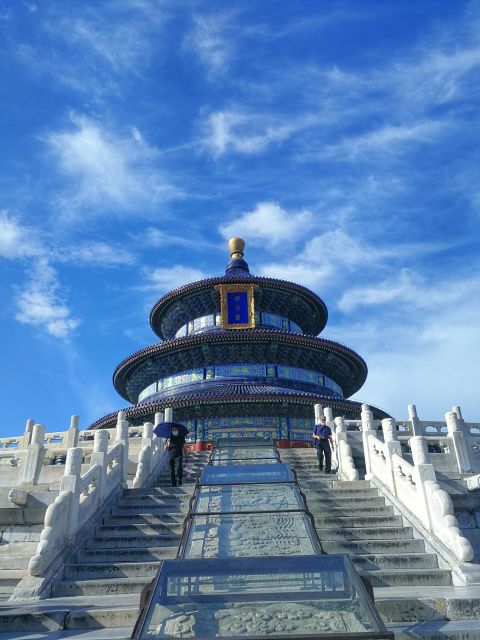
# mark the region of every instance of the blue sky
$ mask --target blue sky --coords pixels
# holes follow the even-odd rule
[[[247,240],[246,256],[252,272],[294,280],[315,290],[327,303],[331,317],[323,335],[354,347],[369,364],[369,378],[357,397],[405,418],[407,403],[416,403],[421,419],[440,419],[453,404],[461,404],[466,420],[479,421],[480,292],[479,255],[480,180],[479,176],[480,2],[390,1],[209,2],[126,0],[68,2],[7,0],[0,8],[0,141],[0,220],[1,436],[19,433],[30,416],[51,431],[67,427],[71,413],[80,414],[81,427],[126,403],[114,392],[110,378],[116,365],[132,352],[156,341],[147,321],[150,307],[167,290],[198,278],[222,273],[228,256],[224,239],[239,234]]]

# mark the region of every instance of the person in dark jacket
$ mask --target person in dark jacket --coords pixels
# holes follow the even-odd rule
[[[334,450],[334,444],[331,430],[326,423],[326,417],[320,417],[320,423],[315,425],[312,435],[317,453],[318,462],[320,471],[323,471],[324,465],[324,458],[325,460],[325,473],[331,473],[331,468],[332,450]]]
[[[177,477],[178,479],[178,485],[181,486],[183,481],[183,456],[185,440],[185,436],[180,434],[179,429],[175,427],[172,427],[171,434],[165,443],[165,447],[168,451],[169,457],[169,462],[172,486],[177,486]]]

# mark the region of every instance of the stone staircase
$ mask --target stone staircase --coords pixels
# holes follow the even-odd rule
[[[0,606],[0,638],[13,638],[12,632],[37,631],[57,632],[59,637],[71,637],[65,630],[110,629],[114,635],[105,637],[128,638],[138,616],[140,591],[152,580],[162,560],[175,558],[182,533],[182,523],[188,511],[189,502],[193,493],[195,477],[185,481],[182,487],[171,487],[168,471],[164,471],[157,480],[156,486],[148,489],[126,489],[103,521],[96,526],[95,533],[83,547],[75,551],[65,566],[63,577],[52,583],[52,598],[35,604],[11,601]],[[189,455],[189,466],[199,473],[208,460],[208,453]],[[28,637],[21,634],[19,638]]]
[[[346,482],[338,480],[336,474],[326,475],[319,472],[315,450],[311,449],[287,449],[281,451],[281,460],[292,465],[315,521],[315,525],[325,553],[349,554],[360,574],[367,577],[374,588],[376,605],[385,623],[396,632],[396,638],[480,638],[480,624],[477,620],[480,612],[480,588],[477,594],[453,587],[450,569],[440,568],[436,554],[426,552],[423,539],[415,536],[412,527],[404,525],[402,517],[394,514],[393,508],[380,493],[365,480]],[[423,632],[418,628],[414,635],[408,623],[421,623],[425,620],[425,628]],[[448,634],[438,628],[439,620],[450,626]]]

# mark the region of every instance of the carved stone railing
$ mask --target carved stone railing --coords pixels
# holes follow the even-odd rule
[[[373,481],[376,486],[387,491],[402,505],[402,509],[412,514],[438,541],[449,549],[460,562],[473,561],[474,553],[470,542],[461,535],[457,520],[454,515],[453,505],[450,496],[437,484],[434,467],[430,463],[426,438],[422,436],[414,436],[409,440],[413,458],[413,465],[403,458],[394,419],[383,419],[382,424],[384,443],[377,437],[372,429],[365,429],[364,436],[367,478]],[[365,423],[368,427],[369,411],[365,409]]]
[[[158,473],[166,463],[169,455],[164,450],[164,438],[159,438],[153,433],[154,425],[148,422],[143,425],[143,430],[142,447],[139,454],[136,474],[133,483],[133,488],[143,488],[149,486]],[[155,415],[155,425],[163,421],[164,415],[160,412]]]
[[[128,469],[128,425],[124,412],[120,412],[118,418],[115,444],[108,452],[108,434],[106,430],[95,431],[94,447],[90,469],[81,476],[82,461],[84,452],[81,447],[73,447],[68,450],[64,473],[57,498],[46,510],[44,525],[36,552],[29,562],[28,571],[31,576],[42,576],[53,560],[68,544],[89,520],[93,518],[99,506],[115,491],[126,486]]]
[[[335,422],[336,451],[337,455],[338,469],[339,477],[344,480],[350,481],[359,480],[359,475],[358,471],[355,467],[353,458],[351,448],[347,441],[347,435],[346,426],[342,417],[337,417],[334,422]]]
[[[83,464],[90,464],[94,449],[94,443],[95,431],[85,430],[78,430],[78,416],[72,416],[70,427],[67,431],[46,433],[43,425],[35,424],[33,420],[28,420],[24,434],[20,437],[0,438],[0,487],[21,488],[29,488],[39,484],[54,485],[59,486],[68,449],[75,447],[82,448]],[[129,442],[130,460],[130,473],[134,475],[140,449],[143,445],[142,438],[143,426],[129,426],[127,437]],[[108,441],[112,443],[116,437],[116,429],[104,430]]]

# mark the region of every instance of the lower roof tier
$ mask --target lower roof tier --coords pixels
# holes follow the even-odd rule
[[[154,414],[168,407],[173,408],[174,420],[183,421],[198,418],[212,418],[228,416],[260,416],[313,418],[314,412],[314,404],[319,403],[325,407],[331,407],[335,416],[342,416],[348,419],[360,419],[361,403],[354,401],[292,389],[269,389],[264,386],[246,384],[242,385],[224,385],[218,388],[218,395],[206,398],[198,392],[187,391],[172,398],[165,398],[160,401],[147,402],[123,409],[126,413],[126,419],[133,424],[141,424],[148,421],[154,422]],[[90,425],[89,429],[114,428],[117,418],[117,412],[113,412],[99,419]],[[383,419],[391,416],[381,409],[370,405],[375,419]]]
[[[118,366],[113,377],[114,387],[121,396],[132,403],[137,403],[139,396],[148,386],[161,378],[172,375],[183,370],[212,365],[244,363],[270,363],[301,368],[319,372],[334,380],[343,390],[346,398],[360,389],[367,377],[367,364],[357,353],[345,346],[330,340],[270,329],[252,331],[248,330],[220,331],[205,334],[193,335],[149,346],[131,355]]]

